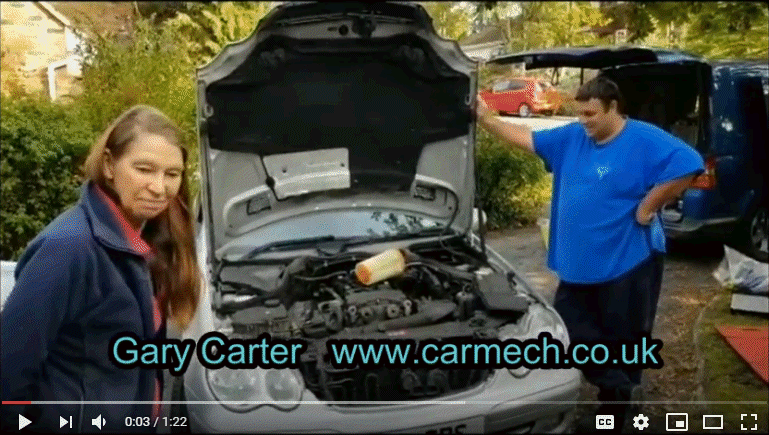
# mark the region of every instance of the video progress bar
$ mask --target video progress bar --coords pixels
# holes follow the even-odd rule
[[[278,404],[285,405],[358,405],[369,406],[392,405],[495,405],[501,403],[497,401],[447,401],[433,400],[431,401],[299,401],[3,401],[1,405],[53,405],[57,404],[68,405],[78,404],[99,405],[163,404],[168,405],[182,404],[191,405],[274,405]],[[639,403],[647,405],[758,405],[769,406],[769,402],[761,401],[653,401],[631,402],[624,401],[610,402],[615,404],[632,403]],[[586,405],[599,405],[605,402],[597,401],[546,401],[512,400],[503,403],[534,404],[543,404],[556,405],[563,404]]]

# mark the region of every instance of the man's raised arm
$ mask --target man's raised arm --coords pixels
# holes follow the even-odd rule
[[[483,126],[486,130],[506,143],[527,151],[534,153],[532,132],[530,128],[526,126],[509,123],[501,120],[490,109],[479,94],[477,97],[477,105],[476,114],[479,124]]]

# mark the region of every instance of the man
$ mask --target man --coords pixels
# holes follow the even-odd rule
[[[504,142],[537,154],[553,174],[553,186],[548,266],[559,275],[560,282],[555,297],[555,307],[566,323],[572,342],[600,341],[606,343],[640,340],[651,333],[662,279],[665,239],[657,214],[663,205],[680,196],[704,167],[702,157],[688,145],[653,125],[623,116],[623,98],[616,84],[605,77],[599,76],[581,86],[575,97],[578,106],[579,122],[534,133],[527,127],[509,123],[496,118],[479,96],[477,114],[479,124]],[[620,429],[633,411],[629,403],[638,399],[641,370],[620,366],[603,368],[583,368],[583,373],[589,382],[599,387],[599,399],[602,403],[597,413],[615,415],[615,428]],[[578,429],[595,431],[595,416],[581,420]]]

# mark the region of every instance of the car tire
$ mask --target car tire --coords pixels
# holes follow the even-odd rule
[[[171,433],[191,433],[189,416],[187,410],[186,404],[182,403],[175,403],[171,405],[169,414],[172,420],[170,420],[178,423],[182,421],[184,422],[184,426],[173,426],[169,429]],[[179,376],[173,378],[172,393],[172,401],[177,402],[184,402],[185,398],[183,382],[183,376]]]
[[[531,107],[524,103],[519,106],[518,113],[519,117],[529,117],[531,114]]]
[[[767,237],[768,209],[765,201],[751,208],[751,211],[747,214],[745,219],[738,229],[738,238],[741,250],[751,257],[759,261],[764,262],[768,262],[767,247]]]

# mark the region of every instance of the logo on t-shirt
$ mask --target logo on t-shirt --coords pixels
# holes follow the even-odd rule
[[[605,166],[600,166],[597,168],[597,172],[600,180],[601,179],[602,179],[604,175],[606,175],[610,170],[611,169]]]

